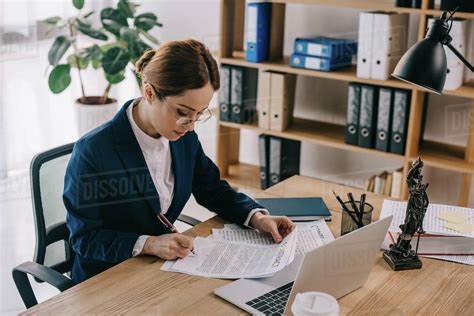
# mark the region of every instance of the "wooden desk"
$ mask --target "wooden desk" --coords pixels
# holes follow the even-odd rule
[[[245,312],[214,295],[212,290],[229,282],[228,280],[211,279],[160,271],[163,260],[151,257],[138,257],[126,261],[26,311],[25,314],[104,314],[119,313],[165,315],[185,314],[190,315],[225,315],[244,314]],[[474,268],[470,266],[423,258],[423,268],[419,270],[393,272],[380,257],[363,287],[338,300],[342,314],[374,314],[407,315],[415,314],[428,315],[474,315]],[[265,191],[260,197],[284,196],[289,197],[322,196],[333,214],[333,220],[328,224],[335,236],[339,235],[341,214],[337,203],[331,193],[333,189],[341,195],[351,191],[357,196],[363,191],[300,176],[295,176]],[[185,233],[192,236],[208,236],[214,227],[221,227],[226,222],[215,217],[189,230]],[[375,207],[374,219],[378,218],[383,199],[380,195],[369,193],[366,200]]]

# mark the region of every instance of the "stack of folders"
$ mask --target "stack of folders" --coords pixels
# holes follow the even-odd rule
[[[464,79],[464,72],[465,66],[457,56],[446,46],[444,46],[447,62],[447,69],[446,80],[444,88],[446,90],[454,90],[462,86]],[[453,21],[451,30],[449,34],[453,38],[451,43],[461,55],[466,56],[466,47],[470,47],[467,42],[468,24],[468,20],[460,18],[454,18]],[[428,26],[430,26],[434,20],[432,18],[428,20]]]
[[[290,66],[300,68],[324,71],[330,71],[350,66],[352,65],[352,59],[357,52],[357,42],[352,40],[317,36],[319,37],[307,38],[297,38],[294,43],[294,52],[291,56],[290,61]]]
[[[299,174],[300,164],[300,154],[301,142],[262,134],[263,135],[259,135],[259,150],[260,170],[261,188],[265,189],[294,175]]]
[[[402,168],[389,172],[385,171],[377,175],[372,176],[366,181],[365,191],[381,194],[395,198],[401,198],[402,171]]]
[[[407,46],[408,27],[409,15],[406,13],[400,13],[375,11],[373,12],[362,12],[359,16],[359,31],[357,61],[357,77],[385,80],[389,78],[401,56],[405,53]]]
[[[247,45],[246,50],[246,61],[253,62],[261,62],[269,59],[281,57],[283,49],[283,37],[278,34],[284,33],[284,23],[285,5],[266,2],[251,2],[249,1],[247,5],[246,24]]]
[[[405,151],[406,138],[410,103],[411,91],[407,90],[397,89],[354,83],[350,83],[348,94],[347,119],[345,137],[346,143],[368,148],[375,148],[382,151],[391,152],[403,155]]]
[[[258,113],[258,124],[260,128],[281,131],[285,130],[291,123],[293,116],[296,82],[297,76],[293,74],[263,71],[259,72],[258,87],[257,109]]]
[[[220,120],[233,122],[243,124],[250,124],[256,122],[256,104],[258,81],[258,69],[225,65],[221,65],[221,87],[219,97]]]

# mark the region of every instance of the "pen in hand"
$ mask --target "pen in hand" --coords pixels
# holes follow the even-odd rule
[[[158,216],[158,218],[163,225],[168,229],[169,233],[179,233],[175,226],[161,213],[159,213]],[[191,254],[195,256],[196,254],[194,250],[195,249],[190,249]]]

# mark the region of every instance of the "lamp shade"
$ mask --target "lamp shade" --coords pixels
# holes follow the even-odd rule
[[[441,94],[446,80],[447,66],[446,54],[442,43],[435,39],[428,37],[414,45],[404,54],[396,66],[392,76],[396,78],[413,84],[435,93]]]

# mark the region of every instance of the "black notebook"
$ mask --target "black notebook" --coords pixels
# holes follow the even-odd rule
[[[313,197],[309,198],[264,198],[256,199],[256,201],[268,210],[271,215],[283,216],[283,215],[288,217],[294,221],[310,221],[322,219],[330,219],[331,214],[323,199],[318,197]]]

